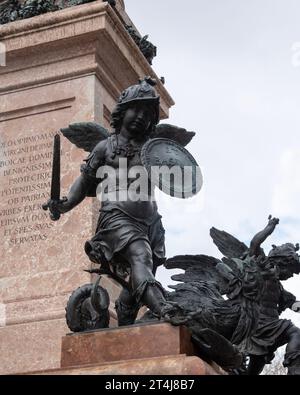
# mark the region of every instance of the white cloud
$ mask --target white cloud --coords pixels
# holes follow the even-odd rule
[[[300,194],[300,147],[295,148],[291,148],[283,152],[280,159],[278,177],[278,181],[274,188],[274,192],[272,204],[274,210],[281,216],[292,218],[300,220],[299,202]],[[298,227],[298,231],[300,232],[300,227]]]

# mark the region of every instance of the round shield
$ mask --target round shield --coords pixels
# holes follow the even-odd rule
[[[183,147],[172,140],[163,138],[157,138],[148,141],[143,147],[141,153],[141,160],[148,173],[151,183],[156,186],[165,193],[171,196],[183,199],[195,196],[201,189],[203,182],[201,170],[193,156]]]

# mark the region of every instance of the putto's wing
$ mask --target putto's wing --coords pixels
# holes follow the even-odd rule
[[[174,257],[167,260],[165,265],[167,269],[179,269],[186,270],[190,268],[200,267],[203,268],[208,268],[215,267],[218,263],[222,262],[218,259],[210,256],[204,255],[179,255]]]
[[[220,252],[229,258],[238,258],[243,256],[249,251],[248,247],[233,236],[228,233],[224,231],[221,231],[215,228],[210,229],[210,234],[215,244],[218,248]]]
[[[157,124],[154,134],[151,136],[154,138],[167,138],[176,142],[184,147],[188,145],[191,141],[195,135],[195,132],[187,131],[186,129],[178,127],[173,125],[167,124],[159,124],[158,126]]]
[[[91,153],[98,143],[105,140],[109,137],[109,132],[105,128],[98,124],[91,122],[84,122],[82,123],[75,123],[68,126],[70,127],[61,129],[62,134],[72,143],[76,145],[79,148]]]
[[[210,282],[217,285],[221,293],[225,294],[228,288],[228,283],[229,279],[220,268],[220,265],[224,266],[223,262],[215,258],[204,255],[184,255],[180,256],[176,256],[167,260],[165,265],[167,269],[180,269],[185,270],[185,273],[174,275],[171,278],[175,281],[186,283],[190,283],[197,282],[201,281]],[[170,288],[177,289],[178,286],[170,286]],[[230,271],[230,268],[227,269]]]
[[[238,259],[228,258],[224,257],[223,259],[222,257],[222,262],[228,267],[232,270],[231,271],[236,275],[234,276],[240,276],[243,271],[243,265],[240,263],[244,261],[242,261]]]

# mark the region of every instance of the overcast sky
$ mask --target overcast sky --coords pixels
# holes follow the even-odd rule
[[[204,177],[204,186],[199,196],[189,201],[180,201],[163,197],[159,202],[166,232],[167,255],[202,253],[219,257],[219,253],[209,237],[209,229],[213,226],[231,233],[248,244],[254,234],[265,226],[269,213],[280,218],[281,222],[273,235],[264,245],[267,252],[273,244],[282,244],[286,242],[300,242],[300,137],[300,4],[298,0],[165,0],[125,0],[127,12],[141,33],[149,34],[149,38],[158,48],[158,56],[154,59],[153,67],[157,74],[166,78],[166,87],[177,104],[171,109],[169,122],[198,133],[189,147],[202,169]],[[283,284],[300,299],[300,276]],[[160,270],[159,278],[165,285],[170,284],[169,275]],[[290,317],[300,325],[300,315],[290,313]]]

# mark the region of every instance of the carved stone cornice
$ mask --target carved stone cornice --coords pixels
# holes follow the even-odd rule
[[[169,109],[174,103],[164,86],[124,27],[123,23],[114,11],[108,4],[100,1],[95,2],[65,9],[57,12],[50,13],[4,25],[0,27],[0,39],[6,47],[7,59],[7,66],[0,68],[1,85],[0,93],[10,92],[32,86],[48,84],[54,81],[75,78],[79,75],[96,75],[112,94],[115,101],[118,97],[120,92],[126,87],[136,82],[138,78],[149,75],[158,81],[157,90],[161,97],[161,112],[162,118],[167,118]],[[128,70],[120,74],[119,70]]]
[[[58,11],[63,9],[88,3],[92,3],[96,0],[7,0],[0,3],[0,25],[4,25],[13,22],[34,17],[43,14]],[[132,25],[128,25],[126,20],[122,17],[124,16],[125,5],[122,0],[101,0],[107,3],[113,8],[114,8],[117,15],[123,23],[124,26],[135,42],[151,66],[153,58],[157,55],[157,47],[147,40],[149,36],[142,37]]]

